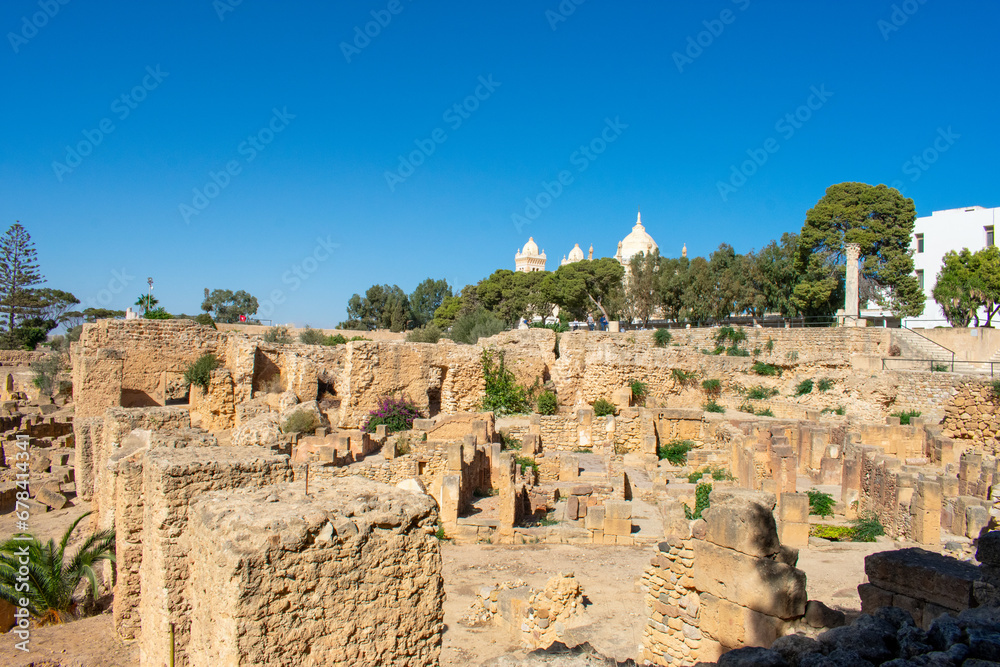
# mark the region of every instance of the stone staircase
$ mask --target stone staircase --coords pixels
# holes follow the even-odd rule
[[[909,328],[891,329],[891,342],[899,346],[901,351],[900,360],[895,362],[893,357],[886,358],[886,368],[890,370],[915,370],[926,371],[931,370],[931,363],[947,366],[948,373],[952,371],[953,352],[946,347],[924,337]],[[1000,348],[985,362],[973,362],[955,361],[954,372],[973,374],[990,374],[991,368],[989,361],[995,362],[993,369],[994,373],[1000,373]],[[901,361],[905,359],[920,361]]]

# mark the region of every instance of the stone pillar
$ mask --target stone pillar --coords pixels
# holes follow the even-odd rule
[[[845,243],[846,263],[846,280],[845,311],[847,316],[857,318],[859,314],[859,262],[860,248],[859,244],[853,243]]]

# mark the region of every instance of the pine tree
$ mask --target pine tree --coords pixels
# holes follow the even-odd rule
[[[7,316],[7,332],[13,332],[19,321],[37,314],[39,304],[32,287],[46,281],[39,271],[36,250],[27,230],[17,222],[0,238],[0,311]]]

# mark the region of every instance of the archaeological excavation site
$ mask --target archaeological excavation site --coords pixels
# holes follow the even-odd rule
[[[781,328],[676,328],[666,343],[651,332],[514,330],[469,344],[408,342],[388,336],[331,346],[271,342],[239,326],[223,331],[188,320],[108,319],[87,325],[66,358],[65,380],[53,399],[39,394],[25,371],[34,352],[2,352],[0,526],[5,536],[17,533],[18,502],[29,507],[36,535],[57,540],[79,519],[68,552],[89,534],[112,535],[114,558],[97,561],[73,619],[30,623],[33,654],[16,651],[18,620],[13,607],[0,605],[0,664],[19,665],[189,666],[462,665],[984,665],[1000,663],[1000,532],[995,508],[1000,391],[988,368],[957,372],[885,363],[916,343],[910,330],[867,327]],[[504,392],[523,393],[529,410],[507,410]],[[31,475],[27,491],[17,476],[25,459]]]

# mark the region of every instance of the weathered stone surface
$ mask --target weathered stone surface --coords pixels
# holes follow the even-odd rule
[[[697,541],[694,545],[694,557],[699,566],[694,569],[694,584],[697,589],[728,600],[762,613],[785,619],[802,616],[806,609],[805,573],[790,566],[766,558],[757,558],[703,541]]]
[[[763,557],[770,556],[778,552],[780,544],[773,513],[763,505],[752,502],[737,502],[733,501],[713,504],[701,515],[707,523],[706,540],[714,544],[754,556]]]
[[[270,447],[277,443],[280,431],[278,417],[276,413],[266,413],[253,418],[234,430],[231,443],[235,446],[251,446]]]
[[[918,548],[875,553],[865,558],[865,570],[871,584],[884,590],[940,605],[949,609],[960,610],[967,608],[972,604],[973,583],[980,578],[979,570],[971,564]]]
[[[37,490],[35,496],[35,500],[54,510],[62,509],[68,502],[67,498],[60,492],[56,489],[52,488],[46,484]]]

